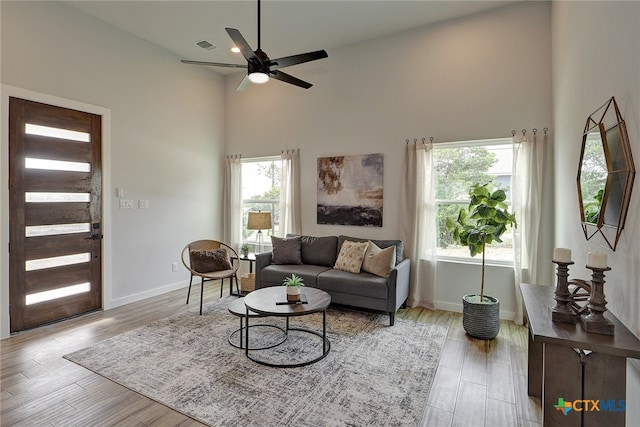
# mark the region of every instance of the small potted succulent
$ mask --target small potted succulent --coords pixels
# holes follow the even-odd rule
[[[287,287],[287,301],[300,301],[300,287],[304,285],[302,277],[293,274],[289,277],[286,277],[283,281],[283,285]]]
[[[244,257],[246,258],[248,256],[250,248],[248,244],[247,245],[246,243],[241,246],[241,251]]]

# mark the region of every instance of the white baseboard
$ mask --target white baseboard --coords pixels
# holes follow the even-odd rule
[[[439,301],[436,304],[436,308],[442,310],[461,313],[463,312],[463,306],[462,304]],[[513,321],[516,317],[515,312],[507,311],[500,310],[500,319]]]
[[[183,281],[171,284],[162,287],[139,293],[116,299],[112,299],[107,306],[109,309],[118,307],[124,305],[139,301],[145,299],[156,296],[161,295],[168,292],[187,287],[189,283],[186,281]],[[186,293],[185,296],[186,299]]]

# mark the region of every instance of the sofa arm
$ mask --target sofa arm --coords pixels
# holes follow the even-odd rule
[[[256,260],[255,283],[255,289],[258,289],[262,287],[261,282],[261,270],[265,267],[271,264],[272,260],[272,252],[264,252],[262,253],[256,254]]]
[[[395,266],[390,275],[388,281],[390,295],[389,302],[389,310],[394,312],[407,301],[409,294],[410,272],[410,259],[407,258]]]

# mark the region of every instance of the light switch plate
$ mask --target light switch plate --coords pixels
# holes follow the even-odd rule
[[[149,206],[149,201],[145,199],[142,199],[138,200],[138,207],[141,209],[147,209]]]
[[[133,200],[127,199],[121,199],[119,202],[119,208],[122,209],[133,209]]]

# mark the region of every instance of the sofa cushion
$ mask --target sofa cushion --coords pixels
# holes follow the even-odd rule
[[[213,250],[207,249],[202,250],[198,249],[190,250],[189,255],[191,268],[197,272],[202,273],[209,273],[219,271],[230,270],[232,267],[228,257],[227,251],[223,248]]]
[[[280,265],[272,264],[260,270],[261,287],[276,286],[282,285],[284,279],[291,276],[291,274],[302,277],[303,281],[305,287],[317,287],[317,276],[322,273],[330,269],[330,267],[300,264],[298,265]]]
[[[354,242],[346,240],[342,245],[335,264],[334,269],[355,273],[360,273],[363,260],[368,246],[368,242]]]
[[[275,236],[271,236],[273,248],[272,253],[272,262],[275,264],[302,264],[301,251],[301,242],[299,236],[287,238],[280,238]]]
[[[330,293],[334,292],[353,295],[365,295],[372,298],[386,300],[388,296],[388,292],[387,279],[365,272],[358,274],[332,269],[321,273],[318,277],[317,282],[318,288]]]
[[[301,236],[301,251],[302,263],[307,264],[331,267],[334,267],[337,257],[337,244],[338,240],[337,236],[316,237],[310,236]]]
[[[369,245],[366,253],[365,254],[362,266],[362,271],[374,274],[381,277],[388,278],[392,269],[395,265],[395,245],[393,245],[383,249],[379,248],[375,243],[369,241]]]
[[[341,235],[338,238],[338,251],[339,251],[344,241],[346,240],[358,242],[365,242],[369,240],[376,244],[379,248],[383,249],[393,245],[396,247],[396,258],[395,265],[399,264],[403,259],[403,242],[400,240],[387,240],[369,239],[365,239],[347,236]]]

